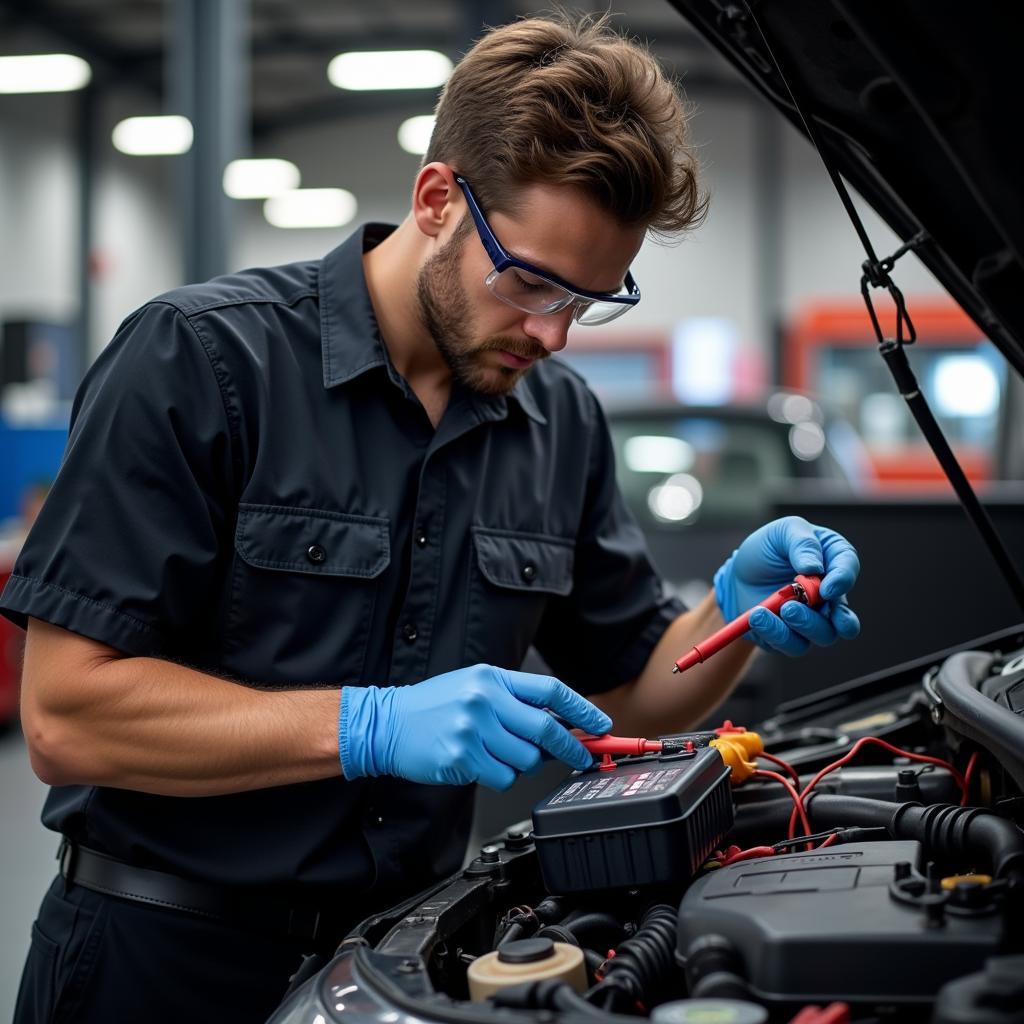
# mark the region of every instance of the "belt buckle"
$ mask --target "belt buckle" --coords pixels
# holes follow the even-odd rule
[[[313,940],[319,939],[322,927],[325,923],[323,911],[292,907],[288,913],[287,933],[289,937],[303,938]]]

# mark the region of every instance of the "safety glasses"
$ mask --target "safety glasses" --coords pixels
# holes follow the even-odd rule
[[[485,284],[496,298],[513,307],[532,314],[553,314],[573,306],[573,320],[582,325],[597,325],[606,323],[620,316],[640,301],[640,291],[631,273],[627,271],[622,289],[615,293],[593,292],[576,288],[567,282],[509,254],[499,242],[487,221],[466,179],[455,173],[455,180],[462,190],[481,241],[494,267],[485,279]]]

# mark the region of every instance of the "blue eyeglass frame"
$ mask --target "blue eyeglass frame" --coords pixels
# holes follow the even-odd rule
[[[469,210],[484,248],[497,273],[513,267],[556,285],[580,300],[591,302],[607,302],[633,307],[640,301],[641,293],[630,271],[626,273],[623,284],[627,294],[588,291],[580,289],[550,272],[538,268],[509,254],[498,240],[486,219],[467,180],[455,172],[453,177],[465,196]]]

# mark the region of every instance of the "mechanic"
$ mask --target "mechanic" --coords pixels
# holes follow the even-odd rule
[[[34,770],[51,787],[42,820],[62,836],[59,871],[39,910],[19,998],[16,1021],[262,1021],[279,1002],[303,953],[328,953],[351,924],[458,869],[467,839],[474,782],[502,790],[549,755],[582,769],[592,758],[544,708],[589,731],[652,735],[695,724],[726,696],[758,644],[794,654],[856,634],[859,622],[844,600],[859,571],[855,551],[839,534],[794,518],[755,531],[716,573],[714,593],[690,611],[665,594],[615,486],[612,445],[598,404],[579,376],[548,356],[566,347],[570,325],[603,322],[635,305],[640,291],[628,270],[648,231],[674,235],[704,215],[680,97],[648,53],[598,22],[564,18],[523,20],[487,33],[457,66],[440,100],[434,134],[401,226],[366,225],[321,260],[235,274],[161,295],[128,317],[81,385],[63,466],[2,598],[5,614],[28,627],[22,718]],[[677,655],[798,573],[823,573],[821,609],[792,604],[753,616],[750,637],[681,678],[671,673]],[[559,678],[517,672],[533,642]]]

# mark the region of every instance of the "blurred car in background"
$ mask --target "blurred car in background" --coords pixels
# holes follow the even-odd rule
[[[624,499],[645,534],[654,563],[670,588],[690,604],[698,602],[710,587],[713,573],[744,536],[771,518],[775,501],[810,489],[837,497],[865,493],[873,487],[874,475],[868,453],[852,426],[804,393],[777,390],[757,404],[689,406],[673,402],[622,405],[605,403],[616,458],[617,476]]]

